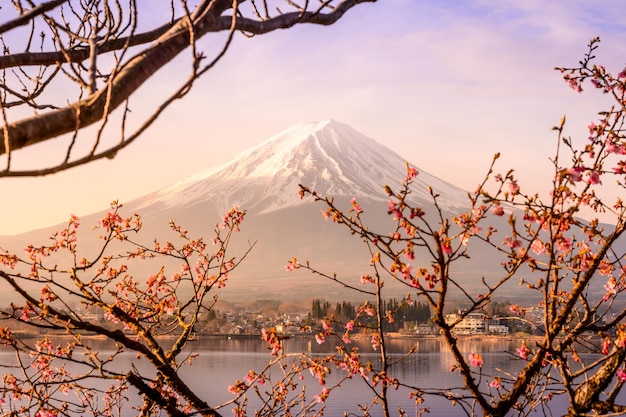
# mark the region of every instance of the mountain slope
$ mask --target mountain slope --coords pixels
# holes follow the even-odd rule
[[[232,249],[241,254],[252,241],[256,245],[235,275],[243,278],[231,280],[224,293],[233,298],[302,298],[316,290],[321,297],[341,298],[341,288],[308,275],[306,280],[284,270],[286,260],[295,257],[302,262],[309,261],[326,272],[355,277],[368,272],[370,255],[361,241],[348,233],[346,229],[323,219],[320,212],[324,205],[297,197],[300,183],[322,195],[333,197],[338,206],[347,210],[351,197],[356,197],[366,211],[363,216],[369,228],[386,234],[395,225],[387,214],[388,208],[384,185],[397,189],[406,175],[406,160],[388,148],[342,123],[329,121],[303,124],[291,127],[217,167],[211,168],[128,204],[127,212],[140,212],[144,219],[145,237],[168,236],[165,227],[171,217],[188,230],[210,232],[213,224],[226,210],[236,205],[249,212]],[[431,187],[439,196],[438,205],[450,214],[457,214],[468,209],[467,192],[421,170],[412,187],[411,199],[434,216],[435,210],[427,188]],[[477,259],[465,262],[459,273],[459,279],[480,283],[480,277],[492,275],[492,271],[485,270],[484,263]],[[405,295],[408,288],[398,287],[397,297]],[[415,261],[429,262],[426,258]]]
[[[313,296],[332,299],[353,297],[337,285],[312,276],[284,272],[286,260],[296,256],[301,262],[309,261],[323,271],[357,280],[360,275],[369,271],[370,254],[362,243],[341,226],[325,220],[320,214],[323,205],[298,197],[298,184],[303,184],[323,195],[333,197],[339,208],[349,209],[349,199],[355,196],[365,210],[363,218],[369,228],[386,234],[394,226],[388,212],[384,184],[397,189],[406,175],[406,160],[393,151],[344,124],[330,120],[325,122],[303,124],[291,127],[217,167],[211,168],[153,193],[124,204],[122,214],[129,215],[135,212],[141,214],[144,226],[139,240],[150,247],[155,238],[160,241],[176,240],[176,235],[169,230],[168,223],[171,218],[195,236],[211,237],[214,225],[228,208],[237,205],[249,212],[241,230],[234,238],[231,254],[243,254],[252,242],[255,247],[233,276],[221,294],[229,299],[279,298],[296,300]],[[411,198],[428,213],[436,214],[427,187],[431,187],[439,196],[438,205],[452,215],[467,210],[467,192],[420,170],[412,189]],[[495,269],[486,268],[484,260],[476,251],[477,257],[462,263],[457,272],[459,280],[479,285],[482,277],[497,277],[500,262],[495,262]],[[96,213],[81,219],[81,254],[97,253],[99,242],[89,229],[103,213]],[[38,240],[31,234],[16,237],[15,241],[33,243],[45,241],[47,235],[38,230]],[[395,296],[405,296],[407,287],[396,286]],[[156,272],[145,268],[134,272],[138,277]],[[416,265],[430,262],[427,258],[417,258]],[[385,288],[391,289],[391,281]]]
[[[342,226],[323,219],[319,211],[326,207],[309,199],[298,199],[298,184],[303,184],[322,195],[333,197],[337,206],[348,211],[349,201],[354,196],[365,210],[362,218],[370,230],[386,234],[395,226],[388,213],[387,198],[383,190],[385,184],[397,189],[406,174],[406,162],[401,156],[344,124],[333,121],[295,125],[219,166],[206,170],[163,189],[124,204],[122,215],[141,214],[144,224],[139,240],[149,248],[155,240],[176,242],[177,235],[169,230],[168,223],[172,219],[189,231],[192,237],[203,236],[210,242],[214,227],[225,211],[237,205],[249,212],[239,234],[235,234],[230,254],[241,255],[255,242],[254,248],[229,281],[221,296],[227,299],[250,300],[262,298],[274,298],[296,300],[311,297],[337,299],[353,297],[339,286],[307,274],[285,272],[285,262],[294,256],[303,263],[307,261],[327,273],[349,278],[357,284],[359,275],[369,272],[371,255],[361,241],[353,236]],[[493,283],[503,276],[501,264],[503,257],[478,242],[469,247],[471,258],[455,262],[451,277],[473,295],[485,292],[483,280]],[[412,187],[411,197],[432,219],[431,225],[437,229],[437,212],[428,191],[429,186],[439,195],[437,204],[449,215],[458,215],[468,209],[467,192],[424,172],[420,172]],[[82,217],[79,247],[81,257],[98,252],[100,242],[90,229],[104,213]],[[2,246],[18,253],[28,242],[36,245],[46,242],[54,227],[2,240]],[[390,278],[385,286],[388,296],[402,297],[410,289],[393,283]],[[519,292],[516,281],[499,290],[499,297],[516,297]],[[493,217],[489,225],[483,224],[484,229],[491,226],[505,234],[507,218]],[[430,257],[424,251],[411,263],[415,268],[430,265]],[[157,271],[146,268],[134,271],[138,280]]]
[[[218,211],[224,211],[236,204],[253,213],[267,213],[303,203],[297,198],[298,184],[303,184],[323,195],[353,197],[365,197],[380,201],[388,200],[383,190],[384,185],[397,185],[406,174],[405,160],[399,155],[375,141],[361,134],[345,124],[330,120],[322,122],[301,124],[290,128],[272,137],[220,166],[206,170],[163,189],[147,197],[135,208],[139,211],[188,207],[209,202]],[[427,185],[431,186],[442,195],[441,204],[452,211],[466,205],[466,192],[429,174],[421,172],[416,183],[416,196],[429,200]]]

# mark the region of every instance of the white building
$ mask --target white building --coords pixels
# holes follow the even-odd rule
[[[445,315],[446,324],[450,325],[454,325],[453,333],[470,335],[475,334],[485,334],[487,331],[487,323],[485,315],[482,313],[475,313],[460,314],[454,313]]]
[[[508,335],[509,333],[509,329],[507,326],[499,324],[489,324],[488,327],[488,331],[490,334],[503,335]]]

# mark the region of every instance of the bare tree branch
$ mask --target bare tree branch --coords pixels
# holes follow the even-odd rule
[[[59,6],[68,1],[69,0],[52,0],[35,7],[31,10],[27,12],[22,14],[17,18],[4,24],[0,25],[0,34],[20,26],[29,24],[34,18]]]
[[[317,9],[295,11],[257,20],[241,15],[237,1],[213,0],[202,0],[187,17],[182,17],[149,31],[137,35],[123,36],[113,33],[102,35],[96,33],[96,29],[84,29],[85,33],[69,33],[70,23],[62,24],[51,18],[45,17],[59,46],[64,36],[70,36],[69,46],[60,46],[57,51],[46,52],[10,54],[0,58],[0,69],[25,68],[32,66],[55,67],[63,68],[68,64],[73,73],[66,72],[80,87],[81,94],[88,93],[85,97],[68,105],[12,122],[5,117],[4,139],[0,145],[0,155],[6,154],[74,132],[75,136],[83,129],[98,122],[102,123],[101,132],[109,116],[159,70],[189,48],[195,49],[195,42],[208,33],[231,32],[224,48],[204,71],[193,69],[191,77],[172,97],[179,98],[186,93],[196,79],[212,66],[223,55],[229,44],[234,31],[241,31],[249,35],[259,35],[300,24],[330,25],[336,22],[350,9],[359,4],[377,0],[344,0],[335,5],[330,2],[323,2]],[[105,157],[111,158],[136,138],[157,117],[150,117],[135,135],[121,138],[120,142],[96,153],[100,140],[96,137],[92,152],[81,157],[67,159],[56,167],[38,169],[31,171],[15,171],[9,165],[0,176],[45,175]],[[118,63],[108,73],[95,66],[96,56],[116,51],[129,52],[129,48],[143,45],[153,41],[151,46],[137,53],[125,62],[115,58]],[[29,95],[22,95],[26,103],[35,108],[44,108],[43,104],[34,102],[48,85],[40,85]],[[83,19],[102,19],[97,10],[91,10]],[[9,95],[20,97],[16,88],[10,90],[7,84],[5,98]],[[172,100],[167,100],[152,116],[158,116]],[[96,90],[98,80],[106,81],[100,88]],[[196,52],[194,60],[198,61],[204,57]],[[52,8],[52,3],[47,9],[38,11],[37,16]],[[2,106],[10,106],[9,102],[3,99]],[[98,41],[103,35],[111,38]],[[224,14],[230,8],[231,16]],[[34,10],[19,17],[33,14]]]

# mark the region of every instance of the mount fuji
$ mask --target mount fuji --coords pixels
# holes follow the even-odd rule
[[[356,282],[363,273],[370,273],[370,250],[343,226],[324,220],[319,212],[326,207],[310,198],[299,199],[299,183],[323,196],[333,197],[336,207],[349,210],[351,198],[356,197],[365,212],[360,216],[369,229],[386,234],[396,226],[388,214],[388,198],[383,190],[385,185],[398,190],[407,172],[405,158],[341,122],[329,121],[301,124],[289,128],[219,166],[208,169],[162,189],[124,204],[121,215],[141,214],[143,227],[138,239],[150,248],[155,240],[176,242],[176,236],[168,227],[170,219],[189,231],[192,238],[203,236],[210,240],[215,225],[226,211],[236,205],[248,212],[239,232],[234,235],[229,250],[231,256],[242,256],[254,242],[253,248],[220,291],[220,299],[236,301],[267,299],[294,301],[316,298],[331,300],[349,300],[356,296],[339,285],[303,271],[285,272],[286,260],[294,258],[328,274]],[[419,174],[412,184],[410,198],[412,203],[422,208],[435,228],[439,219],[428,188],[438,195],[436,203],[446,217],[457,215],[469,209],[467,192],[418,169]],[[501,259],[488,248],[475,244],[468,248],[470,257],[458,260],[451,271],[455,281],[472,295],[485,291],[483,280],[493,282],[502,277]],[[29,244],[38,245],[48,241],[47,237],[65,225],[52,227],[2,239],[2,247],[16,253]],[[82,217],[79,233],[80,257],[99,252],[101,242],[90,229],[105,212]],[[408,288],[388,280],[385,285],[386,296],[401,297],[407,294]],[[518,300],[517,282],[500,287],[498,297]],[[490,219],[490,226],[503,231],[508,229],[506,216]],[[155,264],[134,268],[137,279],[154,273]],[[430,264],[431,259],[416,252],[414,266]],[[0,294],[0,306],[12,294]],[[176,269],[178,265],[164,265]],[[620,244],[626,251],[626,242]]]
[[[171,217],[188,230],[209,235],[215,222],[231,207],[238,206],[247,212],[246,219],[235,239],[234,253],[245,251],[251,241],[255,243],[254,248],[233,276],[223,293],[238,299],[278,298],[283,299],[300,299],[316,292],[318,297],[330,299],[347,297],[342,288],[310,275],[305,279],[299,274],[285,272],[286,261],[294,257],[302,262],[307,261],[325,272],[358,277],[369,270],[370,254],[365,246],[344,228],[323,219],[320,212],[325,207],[308,199],[298,198],[299,184],[303,184],[320,195],[332,197],[339,207],[350,208],[349,201],[354,196],[365,210],[363,218],[371,230],[390,232],[394,224],[387,213],[389,200],[384,190],[385,184],[397,190],[406,176],[407,160],[393,151],[345,124],[330,120],[292,126],[233,158],[219,166],[208,169],[125,205],[128,213],[135,212],[141,214],[144,221],[144,237],[167,236],[166,226]],[[468,209],[467,192],[419,169],[419,174],[412,186],[411,200],[428,212],[435,213],[428,187],[438,194],[438,206],[448,214],[457,214]],[[470,278],[484,272],[484,262],[472,261],[460,273]],[[407,288],[400,288],[398,295],[405,295]]]
[[[193,236],[211,237],[215,224],[227,210],[236,205],[247,211],[246,217],[229,250],[234,255],[244,253],[254,241],[254,248],[234,273],[221,293],[221,298],[243,300],[266,299],[298,300],[306,298],[350,299],[343,288],[310,274],[285,272],[286,261],[294,257],[330,274],[357,279],[369,270],[370,253],[365,245],[341,226],[324,220],[320,213],[324,206],[309,199],[300,200],[298,184],[303,184],[320,195],[332,197],[339,208],[350,208],[349,200],[354,196],[365,210],[362,218],[370,229],[385,233],[393,229],[394,223],[388,214],[388,198],[384,191],[385,184],[397,190],[406,176],[406,159],[341,122],[329,121],[301,124],[289,128],[219,166],[205,170],[165,188],[124,204],[122,215],[138,213],[142,216],[143,228],[140,236],[148,247],[155,238],[160,241],[176,239],[167,225],[172,218]],[[457,214],[468,209],[467,192],[418,169],[419,174],[412,186],[410,198],[427,213],[435,213],[428,187],[438,194],[438,206],[447,214]],[[500,273],[499,262],[489,272],[483,256],[473,256],[456,271],[458,281],[480,284],[480,278]],[[15,237],[21,247],[44,240],[48,235],[44,229]],[[103,213],[81,217],[82,230],[96,223]],[[90,238],[82,247],[89,251],[97,250],[99,241]],[[399,287],[394,296],[406,295],[407,287]],[[430,262],[426,257],[414,262]]]
[[[301,183],[319,194],[336,197],[364,197],[373,201],[386,202],[387,198],[382,186],[398,184],[406,175],[406,160],[396,153],[347,125],[331,120],[321,122],[300,124],[289,128],[221,165],[201,172],[145,197],[136,208],[139,212],[168,211],[177,208],[187,208],[198,205],[210,205],[221,213],[237,204],[253,214],[265,214],[302,204],[297,195]],[[422,171],[416,182],[414,193],[419,198],[429,201],[428,186],[436,190],[441,196],[440,202],[443,207],[454,212],[467,206],[467,192]]]

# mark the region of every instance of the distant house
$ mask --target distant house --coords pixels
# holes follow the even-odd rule
[[[453,333],[463,335],[486,334],[505,335],[509,335],[509,328],[501,323],[499,318],[489,318],[482,313],[475,312],[466,314],[462,312],[445,315],[445,320],[448,325],[456,324],[453,329]]]
[[[472,335],[475,334],[483,334],[487,333],[487,323],[485,315],[482,313],[469,313],[465,314],[461,312],[459,313],[446,314],[445,318],[446,324],[451,325],[455,324],[453,329],[453,333],[458,334]]]
[[[430,335],[434,334],[432,326],[424,323],[421,323],[417,325],[416,329],[416,333],[420,335]]]
[[[294,335],[300,333],[300,330],[298,326],[296,326],[288,324],[279,324],[275,326],[276,330],[277,333],[287,335]]]
[[[508,335],[510,331],[508,327],[504,325],[498,324],[489,324],[488,327],[488,333],[498,335]]]

